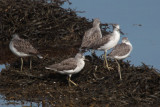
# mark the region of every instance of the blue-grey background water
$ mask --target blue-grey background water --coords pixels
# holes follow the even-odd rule
[[[76,9],[78,11],[86,11],[83,13],[79,13],[79,16],[85,17],[89,19],[98,18],[100,19],[102,23],[115,23],[120,24],[120,26],[123,32],[128,34],[120,37],[122,37],[127,36],[128,38],[131,42],[133,46],[133,50],[130,56],[127,60],[130,60],[132,65],[133,64],[137,66],[142,64],[140,63],[143,62],[148,65],[150,65],[158,69],[160,69],[160,65],[159,67],[160,61],[159,59],[160,55],[160,37],[159,33],[160,29],[160,21],[159,23],[160,16],[159,12],[160,8],[159,3],[160,5],[160,1],[158,0],[150,1],[152,0],[136,0],[132,1],[126,0],[70,0],[72,3],[72,5],[66,5],[63,7],[68,7]],[[98,51],[98,54],[102,54],[104,52],[100,53]],[[143,26],[138,26],[139,24]]]
[[[100,19],[102,23],[115,23],[120,24],[120,26],[123,32],[128,34],[120,37],[122,37],[127,36],[131,42],[133,46],[133,50],[131,54],[131,55],[126,59],[131,61],[131,64],[137,65],[135,66],[141,65],[141,61],[148,65],[150,65],[158,69],[160,69],[160,65],[159,67],[160,61],[159,59],[160,55],[160,37],[159,33],[160,29],[160,24],[159,20],[160,18],[160,14],[159,12],[160,8],[159,3],[160,5],[160,0],[136,0],[132,1],[128,0],[70,0],[72,3],[72,5],[68,5],[67,3],[62,7],[67,8],[69,8],[68,7],[76,9],[78,11],[86,11],[83,13],[78,13],[79,16],[85,17],[91,20],[94,18],[98,18]],[[0,70],[5,67],[3,66],[5,65],[0,65]],[[3,100],[0,100],[0,105],[2,105]],[[97,52],[100,56],[103,52]],[[9,105],[6,107],[11,107],[15,105]],[[143,26],[139,26],[140,23]]]
[[[0,72],[4,67],[5,69],[5,65],[0,65]]]

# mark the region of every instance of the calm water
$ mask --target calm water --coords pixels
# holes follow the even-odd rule
[[[160,8],[159,3],[160,5],[160,0],[153,0],[155,1],[149,0],[136,0],[132,1],[128,0],[69,0],[73,3],[70,5],[65,4],[64,7],[66,8],[71,7],[69,8],[74,8],[78,11],[85,11],[85,13],[79,13],[80,16],[86,17],[91,20],[93,18],[98,18],[104,23],[116,23],[120,24],[121,28],[124,33],[128,34],[121,37],[127,36],[131,42],[133,46],[133,50],[131,54],[131,55],[126,59],[131,61],[131,64],[138,65],[140,65],[142,61],[146,64],[150,65],[158,69],[160,69],[160,59],[159,61],[160,53],[160,34],[159,36],[160,26],[159,28],[160,21],[159,23],[160,16],[159,12]],[[17,105],[12,104],[6,105],[7,102],[3,100],[0,100],[0,106],[7,107],[13,107],[30,106],[30,103],[21,104],[19,101]],[[4,65],[0,65],[0,72],[3,67],[4,69]],[[37,104],[32,103],[32,107],[37,106]],[[100,56],[103,52],[97,52]],[[141,24],[143,26],[138,26],[137,24]]]
[[[120,24],[121,28],[124,33],[128,34],[120,37],[122,37],[127,36],[133,45],[133,50],[130,56],[127,60],[131,60],[131,63],[135,65],[140,65],[142,61],[143,62],[148,65],[150,65],[158,69],[160,69],[160,59],[159,61],[160,53],[160,37],[159,33],[160,29],[159,24],[160,26],[159,18],[160,20],[160,16],[159,12],[160,8],[159,3],[160,5],[160,0],[153,0],[155,1],[147,0],[135,0],[133,1],[125,0],[77,0],[69,0],[73,3],[70,6],[66,5],[63,7],[70,7],[76,9],[76,10],[85,11],[85,13],[79,13],[80,16],[86,17],[91,20],[93,18],[98,18],[104,23],[116,23]],[[135,24],[140,24],[143,26],[139,26]],[[100,54],[102,53],[97,52]]]
[[[0,65],[0,71],[5,68],[5,65]]]
[[[34,102],[20,101],[9,101],[3,100],[3,98],[0,94],[0,100],[1,98],[0,103],[0,107],[42,107],[42,104],[34,103]]]

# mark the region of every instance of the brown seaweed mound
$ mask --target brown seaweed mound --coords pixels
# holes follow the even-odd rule
[[[103,106],[112,105],[117,106],[132,105],[160,105],[160,75],[152,68],[150,68],[144,64],[141,66],[135,67],[129,64],[129,62],[121,62],[122,76],[123,81],[120,81],[119,76],[117,70],[117,66],[115,61],[109,61],[114,69],[113,71],[107,71],[107,69],[103,68],[103,60],[99,58],[94,58],[93,63],[90,56],[87,56],[87,59],[91,59],[86,64],[85,68],[79,73],[72,76],[72,80],[78,84],[78,86],[73,86],[69,87],[67,80],[67,76],[58,74],[51,71],[45,70],[43,67],[39,69],[34,67],[33,71],[28,71],[27,68],[22,72],[19,71],[19,68],[13,68],[17,66],[14,66],[7,70],[3,70],[0,75],[0,93],[5,96],[6,100],[13,100],[24,101],[22,100],[30,101],[46,103],[47,105],[58,106],[88,106],[86,105],[95,106]],[[47,61],[43,61],[43,63],[47,63]]]
[[[61,55],[64,56],[69,55],[73,56],[78,52],[79,46],[80,48],[82,38],[84,33],[88,28],[92,26],[92,23],[87,21],[87,19],[85,18],[80,17],[76,15],[76,12],[70,9],[64,9],[59,6],[65,1],[61,1],[57,0],[51,3],[43,2],[42,1],[42,0],[35,1],[29,0],[0,0],[0,31],[0,45],[7,45],[7,47],[12,34],[17,33],[22,37],[28,39],[33,45],[39,49],[40,53],[44,54],[47,53],[52,53],[51,56],[56,56],[56,57]],[[1,57],[0,60],[3,60],[4,57]],[[0,52],[4,55],[2,51]],[[8,51],[7,48],[6,51]]]
[[[160,76],[155,69],[144,64],[140,66],[136,67],[128,62],[120,61],[121,68],[122,74],[122,81],[119,80],[119,76],[117,70],[117,64],[113,60],[109,60],[110,66],[115,70],[109,71],[103,67],[103,59],[97,56],[93,56],[93,60],[90,56],[85,56],[89,60],[86,64],[83,70],[79,73],[72,76],[72,80],[78,84],[78,86],[73,86],[69,87],[68,84],[66,75],[61,75],[49,70],[45,70],[45,66],[55,63],[59,62],[65,58],[73,56],[77,53],[80,46],[83,35],[86,30],[92,26],[92,23],[85,18],[80,17],[76,15],[76,12],[70,9],[64,9],[60,6],[66,1],[62,1],[56,0],[48,3],[43,0],[0,0],[0,40],[0,50],[0,63],[4,63],[9,62],[10,66],[0,72],[0,94],[4,96],[6,100],[13,100],[24,101],[22,100],[37,102],[37,103],[42,102],[42,105],[61,106],[88,106],[92,107],[101,106],[118,106],[131,105],[135,106],[140,105],[160,105]],[[34,46],[38,48],[44,59],[40,60],[36,58],[33,58],[33,67],[31,72],[29,69],[29,61],[25,57],[23,72],[20,72],[20,59],[12,54],[8,48],[8,44],[12,34],[17,33],[24,38],[29,39]],[[107,28],[107,25],[103,25]],[[105,34],[105,28],[103,32]]]

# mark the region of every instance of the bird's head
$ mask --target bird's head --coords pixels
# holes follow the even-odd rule
[[[97,18],[95,18],[93,22],[93,26],[97,26],[98,25],[99,27],[100,23],[100,20]]]
[[[18,34],[14,34],[10,36],[15,39],[19,39],[19,35]]]
[[[122,43],[126,43],[129,42],[128,38],[127,37],[123,37],[122,39]]]

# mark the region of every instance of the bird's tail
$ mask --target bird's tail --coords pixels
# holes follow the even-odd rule
[[[45,67],[45,69],[51,69],[49,67]]]
[[[37,57],[41,59],[44,58],[42,56],[38,54]]]
[[[57,72],[57,69],[52,67],[45,67],[45,69],[52,70],[56,72]]]

